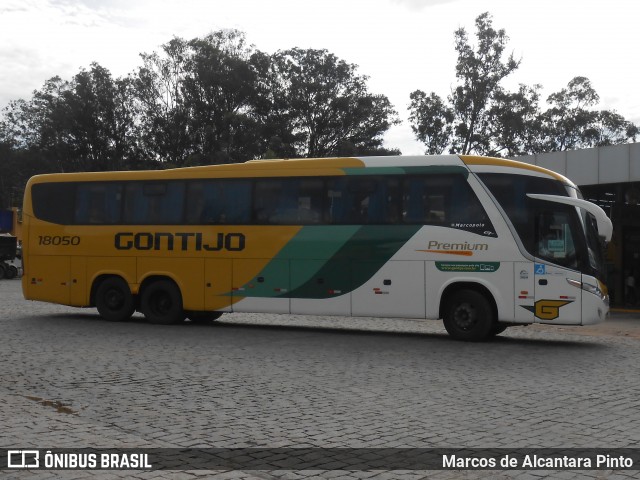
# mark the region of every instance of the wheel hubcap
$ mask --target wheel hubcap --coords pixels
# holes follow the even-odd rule
[[[161,293],[156,293],[152,298],[150,303],[153,311],[156,315],[164,316],[170,311],[172,307],[172,303],[171,299],[168,295]]]
[[[477,316],[475,308],[471,305],[467,303],[463,303],[465,304],[458,305],[455,310],[453,316],[455,323],[460,329],[465,330],[469,330],[476,324],[477,320]]]
[[[124,295],[118,290],[113,289],[106,292],[105,297],[106,304],[109,309],[114,310],[121,308],[124,302]]]

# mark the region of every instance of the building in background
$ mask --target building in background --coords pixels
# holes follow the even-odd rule
[[[570,151],[565,151],[518,157],[517,160],[547,168],[567,176],[579,186],[585,198],[601,206],[612,220],[614,229],[613,238],[607,249],[607,277],[613,305],[618,307],[629,306],[640,306],[640,290],[636,291],[640,285],[640,143],[635,143]]]

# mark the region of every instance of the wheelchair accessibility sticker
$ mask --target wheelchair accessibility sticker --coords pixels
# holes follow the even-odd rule
[[[546,265],[544,264],[535,264],[535,268],[534,273],[536,275],[545,275],[546,273]]]

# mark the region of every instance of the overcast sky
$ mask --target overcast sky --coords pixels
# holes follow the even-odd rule
[[[486,10],[492,14],[495,28],[504,28],[510,38],[508,49],[523,59],[521,65],[506,85],[513,88],[519,83],[543,85],[544,96],[561,89],[575,76],[588,76],[601,98],[601,107],[615,110],[629,120],[640,123],[640,0],[628,0],[267,0],[0,0],[0,108],[4,108],[11,99],[27,98],[49,78],[57,75],[67,80],[95,60],[117,77],[128,74],[141,64],[139,53],[156,51],[174,36],[192,39],[222,28],[236,28],[246,33],[249,42],[268,54],[286,48],[325,48],[348,62],[359,65],[358,73],[369,76],[370,92],[388,95],[404,123],[392,129],[385,138],[387,147],[401,149],[404,154],[422,154],[423,146],[414,140],[407,118],[410,92],[419,89],[446,97],[455,82],[453,34],[458,27],[465,27],[473,40],[475,18]]]

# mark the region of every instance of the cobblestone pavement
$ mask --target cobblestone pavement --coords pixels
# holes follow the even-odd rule
[[[0,282],[0,324],[3,343],[0,354],[0,445],[5,448],[278,447],[533,447],[577,447],[612,448],[637,447],[640,441],[640,320],[626,314],[602,326],[577,328],[537,326],[512,328],[492,342],[478,344],[457,342],[448,339],[440,322],[388,319],[356,319],[248,314],[227,314],[215,325],[150,326],[139,315],[130,323],[109,323],[99,318],[96,312],[23,300],[18,280]],[[0,472],[1,478],[176,478],[267,479],[332,478],[416,479],[421,478],[634,478],[639,471],[282,471],[56,471],[11,471]]]

